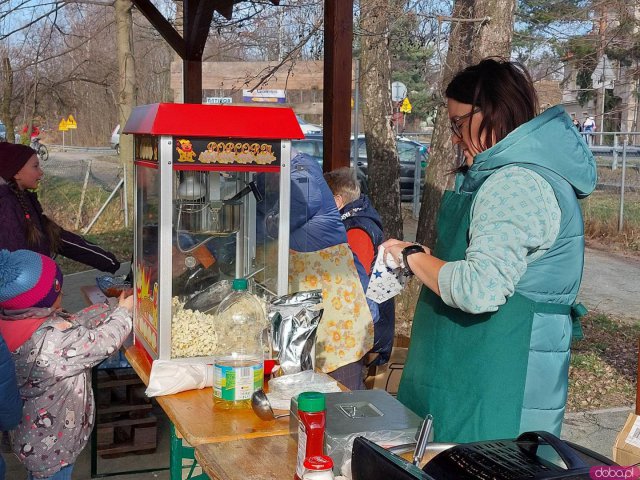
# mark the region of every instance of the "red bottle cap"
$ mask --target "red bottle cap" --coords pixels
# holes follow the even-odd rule
[[[317,456],[311,456],[304,459],[303,465],[305,469],[319,471],[325,470],[329,470],[333,468],[333,462],[330,456],[319,455]]]

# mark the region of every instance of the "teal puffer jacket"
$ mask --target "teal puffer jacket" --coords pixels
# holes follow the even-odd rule
[[[570,305],[575,302],[581,282],[584,257],[584,226],[578,199],[588,196],[596,187],[597,173],[594,157],[561,106],[554,106],[515,130],[493,147],[476,156],[473,164],[457,185],[460,191],[475,194],[487,178],[496,171],[508,165],[516,165],[533,170],[544,178],[553,189],[561,211],[560,231],[554,243],[546,253],[528,265],[527,270],[516,285],[516,292],[535,301]],[[534,318],[520,431],[530,430],[534,420],[543,417],[556,426],[554,433],[559,434],[566,401],[572,322],[569,315],[541,314]],[[549,379],[556,379],[552,395],[548,394],[548,388],[540,388],[541,382],[548,386]],[[544,396],[540,395],[541,390],[547,392]]]

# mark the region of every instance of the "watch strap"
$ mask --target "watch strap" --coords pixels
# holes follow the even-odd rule
[[[403,261],[406,271],[413,276],[413,272],[410,267],[408,261],[407,257],[413,254],[418,253],[426,253],[424,249],[421,245],[417,244],[413,244],[406,247],[401,251]]]

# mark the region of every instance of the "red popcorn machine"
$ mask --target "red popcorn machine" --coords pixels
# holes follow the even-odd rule
[[[232,279],[241,277],[251,279],[256,295],[267,297],[286,294],[288,289],[288,252],[291,139],[304,138],[293,111],[287,108],[185,104],[154,104],[135,107],[122,133],[134,135],[134,173],[135,229],[134,272],[135,301],[134,324],[135,341],[141,344],[152,359],[202,361],[211,362],[231,329],[213,315],[216,306],[230,290]]]

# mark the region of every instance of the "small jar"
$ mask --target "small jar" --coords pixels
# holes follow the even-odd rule
[[[334,480],[333,467],[333,462],[331,457],[323,455],[307,457],[304,461],[304,472],[302,476],[302,480]]]

